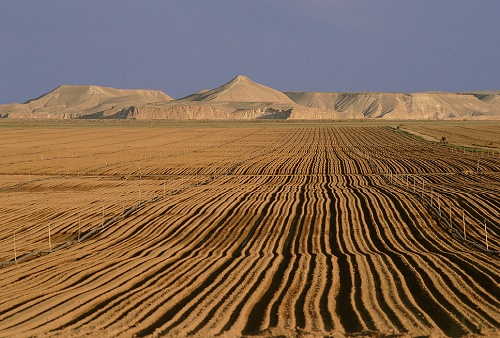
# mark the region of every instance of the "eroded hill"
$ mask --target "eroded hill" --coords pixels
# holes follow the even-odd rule
[[[129,110],[134,106],[159,102],[167,102],[173,100],[169,95],[157,90],[147,90],[117,89],[109,87],[91,86],[77,86],[63,85],[35,99],[30,100],[22,104],[16,103],[0,106],[0,116],[12,118],[44,118],[67,119],[90,118],[126,118]]]
[[[214,120],[271,119],[313,120],[366,119],[420,120],[464,119],[500,120],[500,92],[442,93],[435,92],[425,93],[385,93],[371,92],[349,93],[325,92],[282,92],[255,82],[243,75],[239,75],[230,81],[216,88],[209,90],[202,90],[180,99],[175,100],[163,92],[154,90],[127,90],[94,86],[61,86],[46,94],[22,104],[17,103],[0,106],[0,117],[9,118],[102,119],[139,119]]]

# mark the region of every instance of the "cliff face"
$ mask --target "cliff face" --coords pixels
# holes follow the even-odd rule
[[[306,107],[324,109],[332,109],[341,115],[350,116],[354,118],[375,118],[398,119],[500,119],[500,92],[478,93],[352,93],[324,93],[290,92],[286,93],[295,103]]]
[[[461,93],[379,93],[375,92],[357,93],[313,92],[282,92],[257,83],[242,75],[213,90],[203,90],[176,101],[162,91],[148,90],[125,90],[106,87],[88,86],[61,86],[46,94],[22,104],[17,103],[0,106],[0,117],[7,118],[85,119],[201,119],[205,120],[244,119],[326,119],[330,120],[343,119],[395,119],[399,120],[428,119],[500,119],[500,91]]]

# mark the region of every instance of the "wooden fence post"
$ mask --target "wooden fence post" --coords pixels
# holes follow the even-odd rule
[[[14,228],[13,242],[14,244],[14,259],[17,264],[17,258],[16,243],[16,228]]]

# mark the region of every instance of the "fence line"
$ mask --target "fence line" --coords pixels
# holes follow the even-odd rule
[[[98,233],[119,221],[128,218],[133,213],[151,203],[153,203],[165,198],[170,195],[176,195],[192,187],[204,185],[208,184],[216,179],[218,175],[212,175],[206,180],[189,185],[184,184],[184,181],[180,188],[172,190],[169,194],[165,194],[165,187],[163,186],[162,192],[152,198],[145,200],[140,200],[137,204],[127,208],[122,205],[122,213],[107,219],[103,218],[102,225],[85,231],[81,232],[80,215],[78,215],[78,234],[76,239],[68,241],[58,244],[53,247],[51,242],[50,223],[49,226],[49,249],[36,249],[20,255],[17,255],[16,244],[16,230],[14,230],[14,259],[7,261],[0,262],[0,268],[19,263],[28,259],[43,255],[69,247],[86,240],[90,239],[94,235]],[[235,165],[228,170],[228,172],[234,170],[237,165]]]
[[[137,205],[125,209],[124,205],[122,205],[122,213],[107,220],[102,222],[102,226],[85,231],[81,234],[80,229],[80,217],[78,223],[78,239],[62,243],[49,250],[34,250],[9,261],[0,262],[0,268],[8,265],[15,264],[19,262],[35,256],[59,250],[73,245],[90,238],[91,236],[120,220],[128,217],[132,213],[150,203],[153,203],[161,199],[165,198],[165,186],[163,186],[163,193],[156,196],[149,200],[141,201],[141,195]],[[211,174],[207,180],[195,183],[189,187],[184,184],[184,175],[165,175],[168,176],[181,176],[182,180],[180,188],[173,190],[170,195],[175,195],[186,190],[190,187],[198,186],[207,184],[215,180],[221,175],[232,175],[236,169],[244,163],[264,155],[271,154],[279,148],[286,144],[287,140],[283,140],[282,143],[270,148],[266,153],[253,156],[236,163],[227,169],[226,172],[217,173],[217,170]],[[47,179],[65,177],[65,175],[59,175],[46,177],[36,180],[31,180],[31,173],[29,173],[29,182],[23,182],[10,187],[7,187],[0,190],[5,190],[12,189],[16,187]],[[143,176],[166,176],[164,175],[142,175],[139,162],[142,158],[142,153],[140,158],[136,160],[134,155],[134,162],[138,160],[139,178]],[[87,177],[90,172],[95,172],[99,169],[107,166],[107,162],[106,165],[91,170],[87,169]],[[77,176],[80,176],[80,167],[78,166]],[[222,172],[225,168],[220,168]],[[136,175],[126,175],[129,176],[138,176]],[[102,175],[94,175],[99,177]],[[139,187],[139,195],[141,191]]]
[[[450,202],[450,208],[449,221],[441,211],[441,201],[438,194],[437,196],[438,202],[437,201],[438,206],[436,207],[433,202],[433,193],[431,189],[431,198],[426,198],[424,194],[425,184],[422,177],[422,191],[418,192],[416,188],[416,180],[417,174],[412,174],[413,178],[413,186],[408,180],[409,174],[402,174],[406,176],[406,181],[401,184],[393,179],[394,176],[399,177],[402,175],[393,175],[391,169],[384,173],[373,163],[370,157],[365,154],[362,150],[357,150],[356,153],[367,160],[371,168],[374,173],[379,173],[385,182],[389,184],[400,188],[415,196],[422,200],[422,202],[426,204],[438,219],[442,221],[458,239],[476,248],[481,251],[492,254],[500,254],[500,250],[495,250],[491,249],[488,240],[488,235],[486,221],[484,226],[485,240],[484,245],[470,239],[468,239],[465,230],[466,229],[465,222],[465,212],[462,208],[463,214],[463,236],[458,227],[453,227],[452,212],[452,206]]]
[[[463,236],[458,227],[453,227],[452,219],[451,204],[450,205],[450,216],[449,221],[441,211],[441,200],[437,194],[437,208],[434,203],[432,189],[430,200],[424,196],[425,183],[422,178],[422,192],[416,191],[416,179],[417,175],[413,175],[413,188],[406,176],[406,185],[395,181],[393,176],[402,177],[399,175],[394,175],[391,170],[385,174],[373,163],[371,157],[366,155],[362,150],[353,151],[367,160],[374,173],[378,173],[387,183],[398,187],[416,196],[422,200],[439,219],[449,227],[453,234],[466,243],[486,253],[499,254],[499,250],[490,249],[487,237],[487,228],[486,219],[484,224],[486,242],[483,245],[467,238],[465,223],[465,215],[463,210]],[[161,193],[150,199],[142,201],[139,196],[139,203],[126,209],[122,203],[121,213],[106,220],[103,215],[103,225],[81,232],[80,215],[78,215],[78,235],[76,239],[58,244],[52,248],[50,237],[50,224],[49,227],[49,250],[36,250],[17,256],[14,230],[14,259],[8,261],[0,262],[0,267],[15,264],[34,257],[56,251],[76,244],[91,238],[94,235],[115,223],[130,216],[132,213],[142,208],[148,204],[156,202],[159,200],[166,198],[165,189],[165,182],[163,182],[163,188]],[[206,180],[186,187],[183,179],[181,189],[172,190],[171,195],[175,195],[193,186],[205,185],[216,179],[218,175],[214,174]],[[230,175],[243,163],[259,156],[255,156],[235,164],[228,169],[225,174]],[[30,181],[17,184],[15,186],[1,189],[11,189],[15,187],[46,179],[60,177],[64,177],[64,175],[56,176],[34,180],[28,180]]]
[[[388,183],[398,187],[405,190],[421,199],[442,222],[446,224],[450,231],[462,241],[484,252],[494,254],[500,254],[500,251],[491,249],[488,244],[486,221],[485,222],[485,245],[481,244],[473,240],[467,238],[465,230],[466,230],[465,221],[465,212],[462,208],[463,234],[460,230],[458,226],[454,227],[453,224],[453,213],[452,211],[453,207],[450,202],[449,209],[449,220],[446,216],[444,212],[441,212],[442,208],[440,202],[437,207],[433,204],[432,199],[425,197],[424,190],[420,192],[416,191],[417,192],[412,191],[399,183],[392,180],[392,175],[390,179],[383,175],[384,180]]]

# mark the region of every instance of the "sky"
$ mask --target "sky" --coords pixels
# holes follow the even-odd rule
[[[0,104],[26,101],[44,94],[62,84],[151,89],[161,90],[176,99],[203,89],[211,89],[222,85],[238,75],[245,75],[257,82],[282,91],[356,92],[369,91],[394,92],[500,90],[500,0],[231,0],[105,0],[0,0]]]

